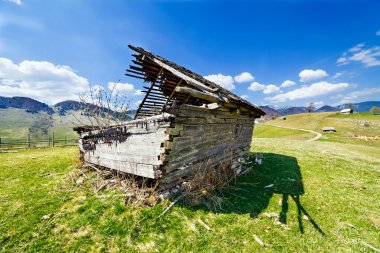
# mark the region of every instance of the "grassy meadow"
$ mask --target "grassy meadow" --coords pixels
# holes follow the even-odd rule
[[[370,246],[380,248],[380,148],[362,139],[349,140],[338,134],[335,143],[332,139],[310,142],[306,141],[312,134],[297,130],[281,129],[273,126],[257,125],[250,152],[263,156],[263,164],[252,164],[252,170],[247,174],[239,177],[229,186],[215,193],[213,200],[207,199],[198,205],[185,200],[179,202],[162,217],[157,218],[171,202],[165,201],[153,207],[141,207],[125,204],[120,192],[107,190],[96,191],[94,185],[96,173],[89,173],[82,184],[74,184],[70,178],[71,173],[78,173],[78,151],[76,147],[29,150],[12,153],[0,153],[0,252],[235,252],[373,252]],[[320,126],[311,122],[299,125],[289,120],[294,116],[289,116],[286,122],[274,120],[271,124],[291,124],[297,128],[306,128],[319,131]],[[326,117],[339,121],[339,115],[321,114],[321,118]],[[263,242],[263,247],[255,240],[255,236]],[[337,131],[344,131],[336,124]],[[208,224],[209,231],[202,223]],[[217,198],[219,205],[215,204]]]
[[[79,112],[70,111],[67,115],[63,116],[57,114],[49,115],[46,112],[30,113],[23,109],[8,108],[6,109],[0,109],[0,138],[2,138],[3,142],[24,141],[28,140],[28,134],[31,134],[31,139],[35,141],[46,140],[54,133],[56,139],[78,139],[78,134],[71,129],[76,125],[80,123],[75,119],[77,118],[87,123],[85,117],[81,116]]]
[[[318,132],[322,132],[322,128],[325,126],[333,126],[337,131],[336,133],[324,134],[320,141],[335,142],[356,144],[360,144],[378,147],[380,148],[380,115],[376,115],[369,113],[357,113],[346,115],[341,114],[338,112],[327,112],[325,113],[309,113],[290,115],[286,116],[286,120],[281,120],[280,117],[274,120],[272,120],[266,123],[271,125],[285,127],[300,128]],[[365,122],[369,123],[366,126]]]

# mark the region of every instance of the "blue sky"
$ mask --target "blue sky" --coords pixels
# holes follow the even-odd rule
[[[126,1],[106,0],[53,0],[49,1],[21,0],[0,0],[0,96],[28,96],[50,104],[66,99],[75,99],[90,86],[100,85],[106,88],[111,84],[120,80],[119,91],[129,97],[133,106],[141,99],[142,82],[124,75],[132,59],[128,44],[140,46],[188,68],[220,84],[257,105],[269,104],[277,106],[295,105],[304,106],[313,101],[317,106],[327,104],[331,105],[380,99],[380,1],[307,0],[229,1],[207,0],[132,0]]]

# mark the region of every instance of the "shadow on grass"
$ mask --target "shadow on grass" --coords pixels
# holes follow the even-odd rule
[[[297,216],[300,232],[303,233],[304,231],[302,214],[304,214],[316,230],[323,235],[325,234],[315,221],[311,217],[301,203],[300,196],[304,194],[304,187],[301,172],[296,158],[279,154],[269,153],[260,153],[263,157],[263,163],[260,165],[254,164],[252,170],[247,174],[237,178],[236,183],[221,190],[217,195],[223,199],[220,205],[215,203],[215,198],[206,199],[204,204],[190,207],[193,209],[202,209],[218,213],[235,213],[244,214],[249,213],[252,218],[256,217],[268,207],[270,200],[274,194],[282,194],[281,209],[279,216],[279,222],[287,224],[287,214],[289,207],[289,199],[293,199],[297,207]],[[253,162],[253,153],[251,156]]]

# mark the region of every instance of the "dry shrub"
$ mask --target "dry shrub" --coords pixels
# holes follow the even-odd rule
[[[195,204],[203,202],[210,208],[216,209],[221,206],[222,198],[217,192],[222,188],[228,185],[232,181],[236,179],[236,169],[231,161],[221,163],[211,159],[209,159],[198,163],[194,173],[186,179],[170,189],[160,193],[158,185],[159,181],[144,178],[114,170],[85,163],[77,175],[77,179],[74,179],[73,182],[82,182],[80,179],[82,177],[87,181],[91,180],[95,192],[99,197],[104,198],[115,195],[103,195],[99,192],[106,190],[111,191],[120,190],[124,193],[116,196],[121,196],[125,197],[125,203],[130,204],[146,206],[153,206],[160,200],[167,197],[178,194],[187,200]],[[89,171],[94,171],[96,176],[92,173]]]
[[[209,208],[215,209],[221,206],[222,199],[217,193],[217,191],[226,186],[233,180],[235,180],[237,175],[235,170],[232,165],[232,161],[221,163],[216,163],[210,159],[204,162],[200,162],[193,175],[190,179],[182,184],[184,191],[184,197],[188,200],[194,203],[198,203],[205,202]]]
[[[145,206],[152,206],[156,204],[159,199],[159,195],[157,191],[157,182],[130,174],[121,172],[116,170],[111,170],[104,167],[94,166],[94,165],[85,163],[82,167],[82,171],[95,171],[96,177],[90,179],[90,176],[88,177],[92,184],[94,188],[94,192],[101,198],[105,198],[114,196],[118,196],[125,197],[125,204],[131,204]],[[105,190],[112,191],[116,191],[118,190],[123,192],[123,194],[113,195],[103,195],[99,193]],[[83,173],[83,175],[89,175],[89,173]]]

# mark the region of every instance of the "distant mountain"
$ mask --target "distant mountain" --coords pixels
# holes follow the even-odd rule
[[[339,108],[326,105],[324,106],[323,106],[316,110],[315,112],[332,112],[338,111],[342,110],[340,109]]]
[[[83,116],[84,115],[88,115],[86,114],[96,111],[104,113],[108,113],[114,117],[119,119],[122,120],[131,120],[133,115],[132,111],[128,111],[128,113],[126,116],[124,112],[123,113],[112,110],[104,107],[100,107],[93,104],[85,103],[71,100],[68,100],[57,103],[54,106],[59,115],[64,116],[69,111],[82,111]]]
[[[41,112],[46,112],[49,114],[53,114],[54,112],[55,111],[46,104],[30,98],[26,97],[1,97],[0,95],[0,108],[10,108],[25,109],[28,111],[26,112],[35,113],[43,111]]]
[[[266,113],[267,114],[263,117],[267,118],[271,118],[280,116],[280,113],[275,109],[269,106],[260,106],[258,107]]]
[[[352,105],[354,112],[368,112],[371,108],[371,107],[375,106],[380,108],[380,101],[365,101],[367,102],[353,103],[352,104]],[[341,105],[337,106],[339,109],[343,109],[348,108],[348,105],[346,104]]]
[[[73,110],[75,111],[83,109],[83,104],[80,102],[72,100],[68,100],[57,103],[53,106],[59,109],[59,110],[66,111]]]
[[[283,108],[276,110],[282,115],[286,115],[297,114],[304,113],[308,110],[307,109],[306,107],[287,107]]]
[[[77,101],[71,100],[67,100],[58,103],[54,105],[54,107],[58,113],[60,115],[64,116],[69,111],[77,111],[89,109],[85,104]],[[90,109],[95,108],[95,107],[93,104]]]

